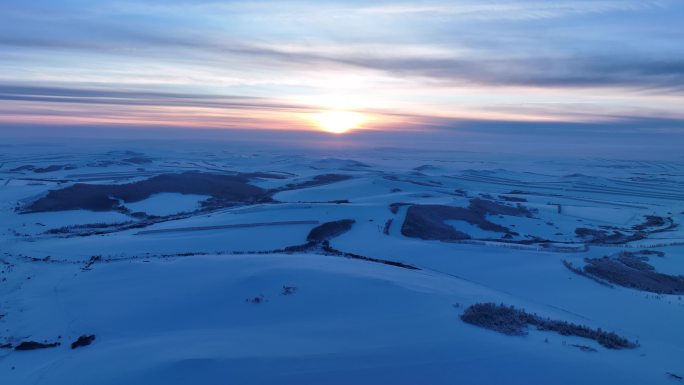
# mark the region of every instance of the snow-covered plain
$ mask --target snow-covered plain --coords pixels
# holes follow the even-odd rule
[[[327,155],[213,148],[173,150],[160,144],[142,149],[61,147],[48,151],[21,146],[4,146],[0,161],[0,346],[0,384],[349,384],[592,384],[670,384],[684,374],[684,300],[678,294],[657,294],[620,286],[608,287],[568,270],[562,260],[581,266],[584,260],[625,251],[652,250],[665,253],[647,260],[659,273],[684,276],[684,161],[508,158],[490,154],[379,150]],[[227,175],[254,173],[248,183],[272,192],[272,202],[203,206],[209,196],[166,191],[107,211],[80,210],[22,213],[22,209],[54,190],[80,183],[109,185],[142,181],[156,175],[191,171]],[[614,332],[640,345],[636,349],[611,350],[587,339],[531,329],[527,336],[509,336],[462,322],[459,317],[467,306],[483,302],[505,303],[544,316]],[[426,240],[404,236],[401,229],[410,204],[467,207],[475,198],[530,210],[531,216],[485,215],[489,222],[509,229],[508,233],[489,230],[461,219],[443,222],[471,238],[459,241]],[[353,218],[352,230],[329,240],[332,248],[377,260],[346,258],[316,249],[282,250],[306,242],[308,232],[320,223]],[[592,241],[576,229],[634,234],[641,225],[643,236],[618,242]],[[12,349],[23,341],[61,342],[57,347],[26,351]],[[349,176],[331,183],[301,184],[326,173]],[[71,350],[69,345],[82,335],[96,335],[91,345]],[[36,173],[26,166],[70,165],[53,172]],[[376,260],[400,262],[419,268],[415,270],[380,263]],[[661,218],[664,222],[643,225],[649,216]],[[597,351],[584,351],[572,345],[589,346]]]

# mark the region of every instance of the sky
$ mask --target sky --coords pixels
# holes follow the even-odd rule
[[[343,121],[358,131],[409,132],[419,136],[447,132],[534,137],[538,135],[588,134],[678,137],[684,129],[684,0],[583,0],[551,1],[532,0],[394,1],[320,0],[312,1],[96,0],[0,0],[0,131],[34,126],[91,128],[97,130],[143,127],[259,130],[323,130]]]

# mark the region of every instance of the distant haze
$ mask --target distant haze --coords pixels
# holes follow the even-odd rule
[[[152,148],[176,151],[220,151],[240,153],[253,152],[274,152],[288,154],[305,153],[313,155],[353,158],[355,154],[366,154],[381,150],[378,154],[394,149],[400,153],[408,151],[422,151],[427,155],[440,152],[461,153],[475,159],[485,156],[499,158],[510,156],[534,159],[571,158],[607,158],[641,160],[684,160],[684,154],[681,149],[684,142],[684,133],[665,133],[653,134],[647,131],[624,133],[617,135],[608,130],[585,131],[577,129],[550,127],[546,130],[530,132],[502,123],[500,127],[488,128],[474,126],[457,130],[403,131],[360,131],[341,136],[320,132],[241,129],[192,129],[172,127],[52,126],[17,126],[0,130],[0,152],[11,147],[15,151],[33,146],[43,147],[55,153],[65,149],[91,152],[104,151],[110,149],[130,149],[144,152]]]

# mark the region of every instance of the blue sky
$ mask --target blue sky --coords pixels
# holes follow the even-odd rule
[[[646,1],[542,1],[538,0],[373,2],[365,1],[82,1],[0,1],[0,125],[174,126],[204,128],[291,129],[318,129],[316,115],[328,111],[352,111],[365,117],[357,129],[429,132],[436,130],[469,130],[518,131],[583,129],[622,132],[682,132],[684,115],[684,2],[676,0]]]

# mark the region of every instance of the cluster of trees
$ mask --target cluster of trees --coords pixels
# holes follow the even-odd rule
[[[393,222],[393,219],[389,218],[385,223],[383,227],[383,234],[388,235],[389,235],[389,231],[391,226]]]
[[[575,273],[590,279],[600,284],[608,287],[613,288],[614,286],[606,281],[603,280],[585,272],[582,267],[576,267],[570,262],[566,260],[562,260],[562,262],[566,268]]]
[[[400,262],[376,258],[369,257],[353,253],[345,252],[336,249],[331,246],[327,240],[321,243],[321,248],[324,253],[328,255],[340,256],[346,258],[363,260],[376,263],[379,263],[391,266],[403,268],[411,270],[421,270],[414,266]]]
[[[586,264],[583,269],[585,273],[605,280],[620,286],[662,294],[684,294],[684,276],[678,276],[661,273],[654,270],[653,266],[633,256],[629,256],[622,253],[616,258],[608,257],[585,259]]]
[[[136,202],[146,199],[152,195],[164,192],[186,194],[208,195],[212,197],[201,204],[211,207],[218,206],[222,207],[240,203],[256,203],[272,201],[270,192],[253,185],[249,184],[250,174],[227,175],[195,172],[187,172],[178,174],[161,174],[148,179],[124,184],[90,184],[78,183],[61,189],[51,190],[44,196],[36,200],[21,210],[23,212],[43,212],[82,209],[97,211],[123,210],[120,201],[127,202]]]
[[[656,255],[660,257],[665,254],[658,251],[643,250],[636,252],[625,251],[613,256],[606,256],[599,258],[584,258],[586,264],[582,267],[576,267],[570,262],[563,260],[563,264],[570,270],[575,273],[591,279],[603,285],[614,287],[610,284],[661,294],[684,294],[684,276],[678,275],[670,275],[658,272],[648,262],[648,255]]]
[[[33,341],[24,341],[14,347],[14,350],[20,351],[33,350],[56,347],[61,345],[61,342],[56,342],[48,343],[47,341],[44,343]]]
[[[487,215],[498,215],[531,217],[534,213],[519,203],[515,206],[502,204],[496,201],[478,198],[472,198],[468,207],[460,207],[441,205],[422,205],[418,204],[412,205],[408,208],[404,222],[401,229],[402,234],[406,236],[428,240],[456,241],[471,239],[470,235],[455,229],[444,221],[451,220],[460,220],[477,226],[483,230],[503,233],[512,236],[517,234],[506,227],[487,220]]]
[[[311,230],[307,237],[307,241],[312,242],[320,242],[331,239],[344,233],[350,230],[355,222],[355,220],[351,219],[343,219],[324,223],[316,227]]]
[[[634,229],[639,231],[648,230],[649,228],[660,227],[665,226],[668,222],[672,225],[672,219],[670,218],[666,219],[662,217],[653,215],[647,215],[644,222],[640,224],[633,226]]]
[[[301,182],[295,183],[291,183],[279,188],[275,189],[274,192],[308,188],[313,187],[344,181],[353,178],[353,176],[345,174],[323,174],[321,175],[316,175],[313,179]]]
[[[589,243],[600,244],[622,244],[646,238],[645,233],[638,232],[628,235],[616,230],[610,231],[594,229],[581,227],[575,229],[575,233],[578,238],[586,239]]]
[[[410,205],[409,203],[399,202],[394,202],[396,203],[392,203],[389,205],[389,209],[393,214],[397,214],[400,207]]]
[[[611,349],[633,348],[638,345],[612,332],[608,332],[601,329],[593,329],[586,326],[548,318],[544,318],[524,310],[502,304],[488,303],[478,303],[467,308],[460,317],[464,322],[499,332],[508,335],[527,335],[528,326],[535,326],[538,330],[553,331],[562,335],[583,337],[594,340],[605,347]]]
[[[116,228],[131,225],[138,222],[128,221],[124,221],[126,222],[110,223],[102,222],[87,224],[70,225],[51,229],[45,231],[45,234],[54,235],[69,234],[73,232],[83,231],[84,230],[89,231]]]

